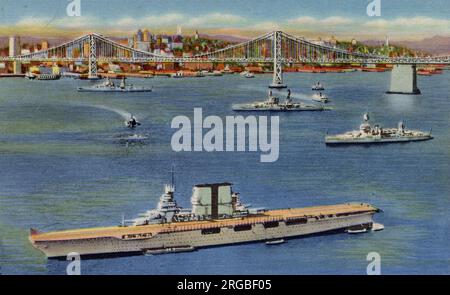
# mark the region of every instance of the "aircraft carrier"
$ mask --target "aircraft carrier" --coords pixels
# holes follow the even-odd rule
[[[31,228],[29,239],[33,246],[43,252],[49,258],[62,258],[74,251],[82,256],[152,254],[156,254],[195,250],[202,247],[241,243],[281,241],[281,239],[324,233],[332,231],[346,231],[353,229],[370,230],[374,224],[373,215],[381,210],[371,205],[363,203],[351,203],[313,207],[270,210],[252,208],[241,203],[239,194],[232,192],[231,183],[196,184],[191,199],[192,209],[184,209],[178,206],[174,196],[174,185],[165,185],[165,193],[161,195],[156,209],[150,210],[131,220],[123,221],[120,226],[79,229],[42,233]]]

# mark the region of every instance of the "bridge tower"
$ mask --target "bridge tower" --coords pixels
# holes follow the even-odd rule
[[[269,88],[276,88],[278,89],[287,87],[287,85],[283,84],[282,60],[282,32],[280,31],[275,31],[273,34],[273,60],[274,66],[273,81],[271,85],[269,85]]]
[[[98,79],[97,70],[97,61],[96,57],[97,53],[96,46],[96,42],[95,38],[93,34],[89,35],[89,62],[88,60],[89,66],[89,70],[88,79]]]

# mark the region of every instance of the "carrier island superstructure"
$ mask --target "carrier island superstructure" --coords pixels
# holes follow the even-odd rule
[[[350,203],[322,206],[271,210],[261,209],[252,209],[241,203],[239,194],[233,192],[230,182],[194,185],[191,201],[192,209],[184,209],[178,206],[174,196],[174,185],[165,185],[165,193],[161,195],[156,209],[147,211],[135,219],[125,221],[119,226],[69,230],[41,233],[31,228],[29,239],[34,247],[40,250],[50,258],[63,258],[73,251],[85,256],[110,255],[129,255],[143,253],[153,254],[193,250],[202,247],[251,242],[268,242],[276,240],[322,233],[355,229],[371,229],[373,225],[373,215],[381,210],[366,203]]]

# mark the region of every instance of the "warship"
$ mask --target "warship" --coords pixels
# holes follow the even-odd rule
[[[85,257],[136,255],[151,255],[193,251],[203,247],[254,242],[260,242],[270,245],[281,244],[285,239],[304,236],[334,232],[345,232],[351,229],[372,229],[375,225],[373,217],[380,209],[365,203],[350,203],[312,207],[269,210],[262,208],[252,208],[242,203],[239,193],[233,192],[231,183],[198,184],[194,186],[191,198],[192,209],[186,209],[179,207],[174,197],[175,188],[173,183],[165,186],[165,191],[161,196],[156,208],[145,212],[134,219],[122,221],[120,226],[68,230],[43,233],[33,229],[30,230],[29,240],[34,247],[42,252],[49,258],[61,259],[73,252]]]
[[[371,126],[369,122],[369,116],[367,112],[363,116],[363,122],[360,126],[359,130],[350,131],[343,134],[333,135],[328,135],[324,138],[327,145],[344,144],[363,144],[386,143],[393,143],[417,141],[423,141],[432,139],[431,130],[429,132],[425,132],[416,130],[409,130],[405,129],[405,125],[400,121],[397,128],[382,128],[378,125]]]
[[[294,103],[291,97],[291,91],[288,89],[287,97],[284,103],[280,102],[279,98],[273,95],[271,90],[269,93],[267,101],[249,103],[243,104],[236,104],[231,107],[235,111],[323,111],[327,109],[322,105],[312,105],[301,103]]]
[[[117,85],[109,78],[103,83],[98,84],[93,86],[85,87],[79,87],[78,86],[77,91],[82,92],[151,92],[153,88],[136,87],[131,84],[126,84],[126,79],[124,76],[121,81],[120,85]]]
[[[321,91],[325,90],[324,86],[318,81],[316,84],[312,85],[312,90],[317,91]]]

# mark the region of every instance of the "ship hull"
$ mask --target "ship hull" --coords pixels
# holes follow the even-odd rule
[[[317,106],[307,105],[303,106],[295,105],[292,107],[288,107],[280,105],[281,106],[260,107],[256,107],[252,105],[235,105],[232,107],[233,111],[269,111],[273,112],[278,111],[288,112],[309,111],[325,111],[326,109],[322,106]]]
[[[198,248],[255,242],[264,242],[268,240],[284,239],[343,231],[349,228],[361,225],[368,228],[372,227],[374,211],[369,211],[359,214],[353,214],[348,216],[334,217],[308,218],[306,223],[298,224],[290,224],[285,221],[277,221],[269,227],[264,223],[256,223],[243,230],[236,230],[236,227],[228,225],[222,227],[214,232],[207,232],[203,229],[183,230],[181,225],[174,225],[181,228],[176,231],[155,233],[146,238],[128,239],[117,237],[81,238],[65,240],[36,240],[30,235],[30,240],[33,246],[43,252],[49,258],[65,258],[69,253],[74,252],[86,257],[124,255],[132,255],[169,248],[188,247]]]
[[[121,93],[126,92],[152,92],[152,89],[96,89],[82,88],[78,88],[77,91],[80,92],[117,92]]]
[[[430,136],[419,136],[415,137],[406,137],[390,138],[368,139],[348,139],[330,138],[326,138],[324,142],[328,145],[340,145],[363,144],[377,144],[398,143],[402,143],[418,141],[425,141],[430,140],[434,137]]]

